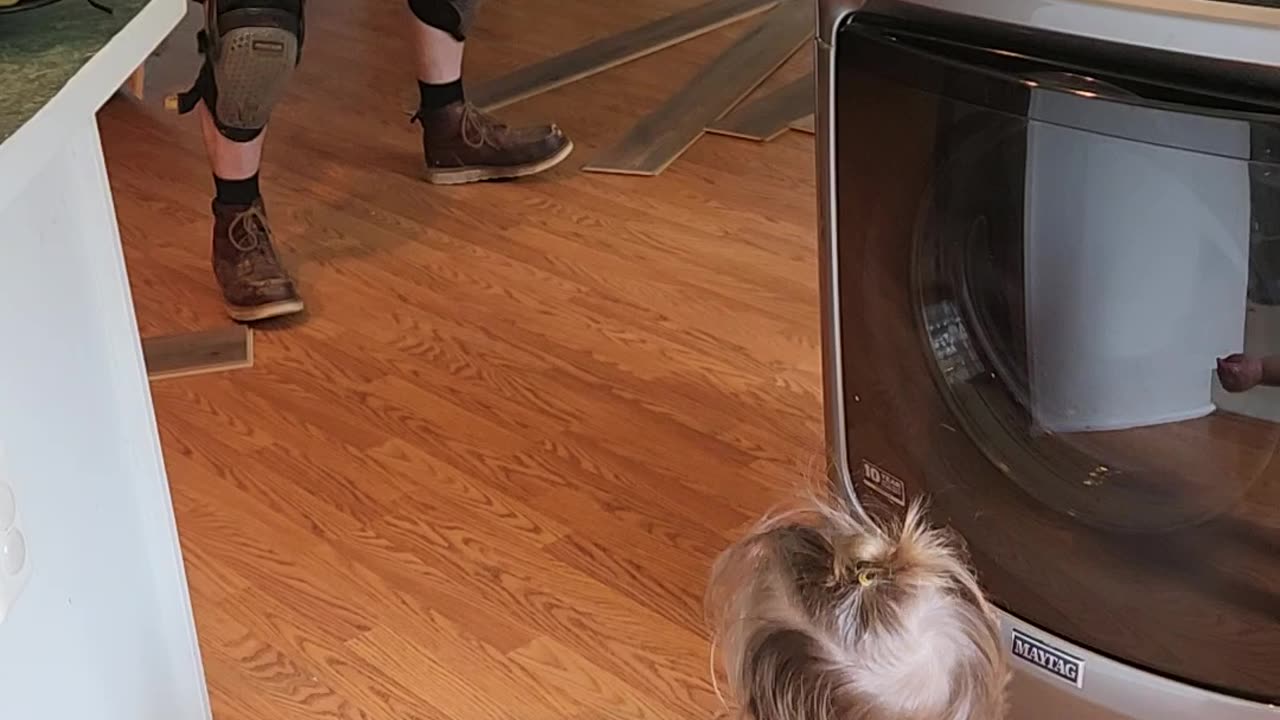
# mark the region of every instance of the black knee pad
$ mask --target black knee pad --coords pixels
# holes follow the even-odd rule
[[[272,110],[282,95],[296,65],[300,62],[305,30],[303,0],[205,0],[206,25],[199,38],[205,61],[192,88],[178,98],[179,112],[188,112],[201,102],[205,103],[220,133],[235,142],[247,142],[257,137],[265,127]]]
[[[463,14],[455,3],[448,0],[408,0],[409,8],[419,20],[430,26],[448,33],[459,41],[465,40],[465,24]]]

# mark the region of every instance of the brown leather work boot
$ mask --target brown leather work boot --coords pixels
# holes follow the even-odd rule
[[[457,102],[438,110],[421,112],[415,117],[423,125],[423,142],[428,181],[438,184],[460,184],[480,181],[523,177],[545,171],[557,165],[569,156],[573,149],[573,142],[555,125],[511,129],[467,102]]]
[[[263,202],[260,198],[250,206],[229,206],[214,202],[213,269],[223,294],[228,313],[237,322],[253,322],[300,312],[304,306],[294,284],[275,252]]]

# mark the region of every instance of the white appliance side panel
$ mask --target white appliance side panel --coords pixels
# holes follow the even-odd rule
[[[27,189],[0,211],[0,330],[0,444],[4,449],[3,468],[25,536],[28,577],[0,626],[0,718],[28,720],[207,720],[211,717],[168,489],[111,198],[96,127],[89,116],[41,170],[33,169]]]

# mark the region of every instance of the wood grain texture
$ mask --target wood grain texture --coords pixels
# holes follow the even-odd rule
[[[812,118],[814,110],[814,74],[809,74],[759,98],[742,103],[707,128],[709,132],[760,141],[772,140],[805,117]]]
[[[534,720],[712,717],[720,709],[707,677],[709,645],[699,609],[707,568],[729,539],[821,468],[822,439],[812,140],[795,134],[762,146],[709,136],[638,193],[631,178],[581,174],[570,166],[525,182],[439,188],[421,180],[418,130],[397,115],[399,95],[416,93],[408,44],[396,42],[404,22],[401,4],[357,0],[309,5],[308,54],[269,129],[262,184],[281,254],[296,272],[310,317],[256,329],[253,368],[156,382],[153,392],[213,701],[218,720],[519,718]],[[210,180],[195,123],[122,99],[103,108],[100,119],[140,328],[147,337],[177,334],[226,323],[208,261]],[[554,119],[586,153],[601,146],[736,40],[746,24],[722,29],[507,108],[501,115],[513,124]],[[468,78],[496,77],[562,51],[687,9],[691,0],[638,0],[623,4],[524,0],[486,5],[468,43]]]
[[[784,0],[760,20],[759,24],[708,65],[694,78],[659,107],[636,123],[618,142],[595,157],[584,169],[593,172],[656,176],[664,170],[704,133],[705,128],[726,113],[790,58],[812,32],[814,24],[813,3],[803,0]]]
[[[210,330],[147,338],[141,341],[149,379],[156,380],[251,367],[253,363],[253,334],[251,329],[236,324]]]
[[[613,68],[767,10],[775,5],[778,0],[712,0],[704,4],[678,12],[624,32],[599,39],[564,53],[530,65],[482,84],[470,94],[472,100],[485,110],[493,110]]]

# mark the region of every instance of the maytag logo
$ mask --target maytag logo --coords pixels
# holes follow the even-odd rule
[[[886,471],[872,464],[864,459],[862,465],[862,481],[868,487],[897,505],[906,507],[906,490],[903,481]]]
[[[1012,629],[1012,650],[1014,655],[1079,688],[1083,688],[1084,660],[1055,649],[1043,642],[1029,636],[1016,629]]]

